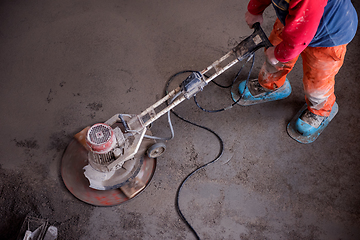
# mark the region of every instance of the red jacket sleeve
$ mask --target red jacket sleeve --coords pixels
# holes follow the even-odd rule
[[[289,13],[285,20],[285,26],[282,33],[282,37],[283,41],[275,47],[275,58],[281,62],[286,62],[291,60],[300,54],[309,44],[315,35],[318,27],[326,5],[328,0],[291,0],[289,4]]]
[[[265,9],[271,4],[271,0],[250,0],[248,6],[248,11],[252,14],[254,15],[258,15],[262,14]]]

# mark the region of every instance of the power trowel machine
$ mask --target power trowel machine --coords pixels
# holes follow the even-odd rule
[[[251,58],[255,51],[263,47],[267,48],[272,46],[261,28],[259,23],[255,23],[253,33],[222,57],[200,72],[192,72],[179,86],[140,114],[116,114],[103,123],[98,123],[84,129],[75,135],[65,151],[61,162],[61,174],[64,182],[69,191],[77,198],[92,205],[103,206],[117,205],[135,197],[148,185],[154,173],[156,165],[156,159],[164,152],[166,147],[164,143],[158,141],[153,137],[149,127],[153,122],[185,100],[194,96],[206,86],[212,80],[240,61]],[[170,101],[164,108],[160,109],[163,105]]]

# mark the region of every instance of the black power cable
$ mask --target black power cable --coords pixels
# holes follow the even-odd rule
[[[197,168],[188,174],[183,180],[179,186],[176,193],[175,202],[175,207],[177,212],[182,220],[188,227],[192,232],[195,235],[196,239],[200,239],[200,238],[195,230],[187,220],[183,214],[180,208],[179,203],[179,198],[181,190],[184,185],[189,178],[194,174],[200,170],[213,163],[219,160],[222,155],[224,151],[224,143],[222,139],[216,132],[211,129],[206,127],[190,121],[184,118],[177,113],[172,109],[171,111],[175,116],[184,121],[195,126],[203,129],[208,131],[216,136],[219,141],[220,147],[219,152],[215,159]],[[242,97],[242,94],[239,99],[235,101],[232,97],[234,102],[228,107],[216,110],[207,110],[201,107],[197,102],[194,95],[194,100],[197,106],[202,110],[206,112],[218,112],[223,111],[229,109],[233,106],[239,102]],[[165,95],[169,94],[168,93],[168,88],[173,79],[177,76],[186,73],[198,72],[199,71],[186,70],[177,73],[171,76],[167,82],[165,89]],[[232,82],[230,86],[223,86],[213,81],[217,86],[224,88],[228,88],[233,87],[234,84],[243,68],[245,63],[240,69]],[[255,56],[254,53],[252,57],[253,59],[252,64],[246,80],[245,88],[247,85],[248,80],[249,82],[250,75],[254,65],[254,60]],[[166,106],[170,103],[166,102]]]
[[[219,112],[227,110],[231,108],[235,105],[241,100],[242,96],[237,100],[233,102],[230,106],[224,108],[213,110],[209,110],[205,109],[199,105],[196,99],[196,96],[194,96],[194,100],[196,105],[203,111],[211,113]],[[242,66],[236,75],[234,79],[230,85],[226,86],[221,85],[217,83],[214,81],[212,81],[214,84],[222,88],[232,88],[237,79],[241,72],[247,61],[242,65]],[[246,81],[245,88],[247,85],[247,83],[249,79],[254,65],[255,59],[255,54],[253,54],[252,57],[249,58],[248,61],[252,58],[252,64],[249,71]]]

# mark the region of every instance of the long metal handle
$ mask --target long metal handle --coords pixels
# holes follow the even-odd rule
[[[210,82],[224,72],[234,65],[239,61],[235,54],[233,50],[231,50],[226,54],[218,60],[217,60],[205,69],[201,71],[202,76],[203,75],[208,72],[212,69],[214,68],[216,72],[209,77],[204,80],[208,83]],[[180,97],[176,99],[169,105],[159,112],[151,116],[144,124],[145,127],[149,125],[153,122],[172,109],[186,99],[184,96],[180,96]],[[178,86],[178,88],[172,91],[164,97],[148,108],[140,114],[138,116],[143,117],[148,114],[155,111],[155,107],[156,108],[166,101],[175,96],[181,89]],[[235,58],[235,59],[223,67],[221,67],[221,63],[227,59],[232,56]]]
[[[206,68],[200,72],[207,84],[208,83],[230,68],[238,62],[243,60],[247,58],[251,58],[254,52],[263,47],[267,48],[268,47],[272,46],[263,30],[258,23],[253,24],[254,32],[248,37],[242,41],[235,47],[219,59],[214,62]],[[158,113],[155,112],[155,108],[159,107],[161,104],[174,97],[182,90],[179,86],[161,99],[137,116],[141,118],[148,114],[150,117],[144,124],[145,127],[149,125],[156,120],[179,104],[187,98],[182,95],[175,99],[171,104],[164,108]],[[214,68],[215,72],[209,77],[207,79],[204,75]],[[233,59],[229,61],[228,58],[233,57]],[[225,66],[221,66],[225,64]]]

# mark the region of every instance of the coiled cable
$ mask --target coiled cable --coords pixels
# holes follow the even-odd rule
[[[197,172],[202,169],[209,165],[218,161],[221,157],[224,151],[224,143],[222,139],[216,132],[211,129],[206,127],[190,121],[184,118],[177,113],[172,109],[171,111],[175,116],[184,121],[195,126],[203,129],[215,135],[219,142],[219,152],[217,156],[213,160],[206,163],[197,168],[191,172],[183,179],[178,188],[176,192],[175,201],[175,207],[178,214],[182,220],[188,227],[197,239],[201,239],[200,238],[195,230],[192,226],[187,220],[181,211],[179,203],[180,193],[184,185],[189,178]],[[248,59],[242,66],[229,86],[223,86],[213,81],[217,86],[224,88],[232,88],[237,79],[241,72],[244,66],[251,58],[253,59],[246,81],[245,87],[246,89],[254,64],[255,55],[254,54],[248,58]],[[206,112],[218,112],[226,110],[231,108],[240,101],[243,96],[245,89],[244,89],[243,93],[238,100],[235,101],[232,97],[233,103],[229,106],[221,109],[213,110],[207,110],[201,107],[196,100],[196,96],[194,96],[194,100],[197,106],[202,110]],[[170,84],[176,76],[186,73],[198,72],[199,71],[185,70],[180,72],[176,73],[170,77],[166,84],[165,89],[165,95],[169,94],[168,93],[168,89]],[[170,126],[172,121],[169,120]],[[168,101],[166,104],[169,105]]]

